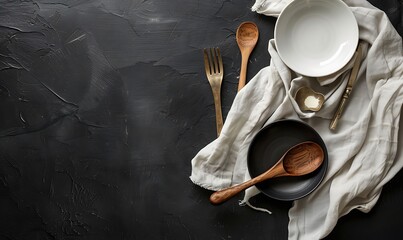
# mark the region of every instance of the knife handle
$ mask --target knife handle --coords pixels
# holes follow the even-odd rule
[[[342,113],[350,94],[352,89],[351,88],[347,88],[340,102],[336,112],[335,113],[332,120],[330,124],[330,128],[331,130],[335,130],[337,126],[337,125]]]

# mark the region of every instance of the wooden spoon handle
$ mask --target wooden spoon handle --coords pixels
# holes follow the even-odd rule
[[[252,186],[257,183],[256,180],[256,178],[255,178],[241,184],[218,191],[213,193],[210,197],[210,202],[215,205],[221,204],[222,203],[228,200],[242,191]]]
[[[247,66],[248,65],[249,53],[244,53],[246,54],[242,54],[241,67],[239,80],[238,87],[238,93],[246,84]]]
[[[281,164],[276,164],[269,170],[259,175],[258,176],[238,185],[233,186],[213,193],[210,197],[210,202],[215,205],[220,204],[228,200],[242,191],[258,183],[268,179],[284,175],[284,170]]]

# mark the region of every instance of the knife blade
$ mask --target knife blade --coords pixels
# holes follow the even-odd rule
[[[359,69],[360,69],[361,62],[362,56],[362,43],[359,43],[359,44],[356,51],[355,56],[354,64],[349,77],[345,91],[336,111],[331,121],[330,126],[329,126],[331,130],[335,130],[337,126],[338,122],[341,117],[344,108],[346,104],[352,90],[355,84]]]

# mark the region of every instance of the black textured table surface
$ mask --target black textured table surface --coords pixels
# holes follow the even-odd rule
[[[218,207],[212,205],[207,201],[211,192],[196,186],[189,180],[191,158],[216,137],[214,106],[210,87],[204,73],[202,48],[217,46],[222,50],[225,74],[222,90],[223,115],[225,119],[236,93],[241,58],[235,39],[236,28],[242,21],[254,21],[259,27],[260,37],[257,47],[251,56],[247,79],[251,78],[262,68],[269,65],[268,40],[272,38],[276,19],[250,12],[253,0],[212,1],[164,0],[127,0],[123,1],[105,0],[47,0],[7,1],[1,0],[0,8],[0,239],[266,239],[287,239],[288,211],[292,203],[272,200],[260,195],[254,200],[274,211],[272,215],[257,212],[245,207],[239,207],[236,199]],[[401,171],[383,190],[380,200],[371,212],[366,214],[354,211],[342,218],[328,239],[398,239],[402,238],[401,219],[403,215],[403,174]],[[399,33],[403,35],[403,4],[401,0],[370,0],[374,5],[386,12]]]

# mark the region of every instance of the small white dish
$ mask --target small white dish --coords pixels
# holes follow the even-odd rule
[[[353,56],[357,46],[359,38],[358,24],[352,12],[346,4],[340,0],[294,0],[283,9],[278,18],[276,23],[274,35],[278,53],[280,57],[287,66],[296,72],[302,75],[314,77],[320,77],[329,75],[339,70],[347,64]]]

